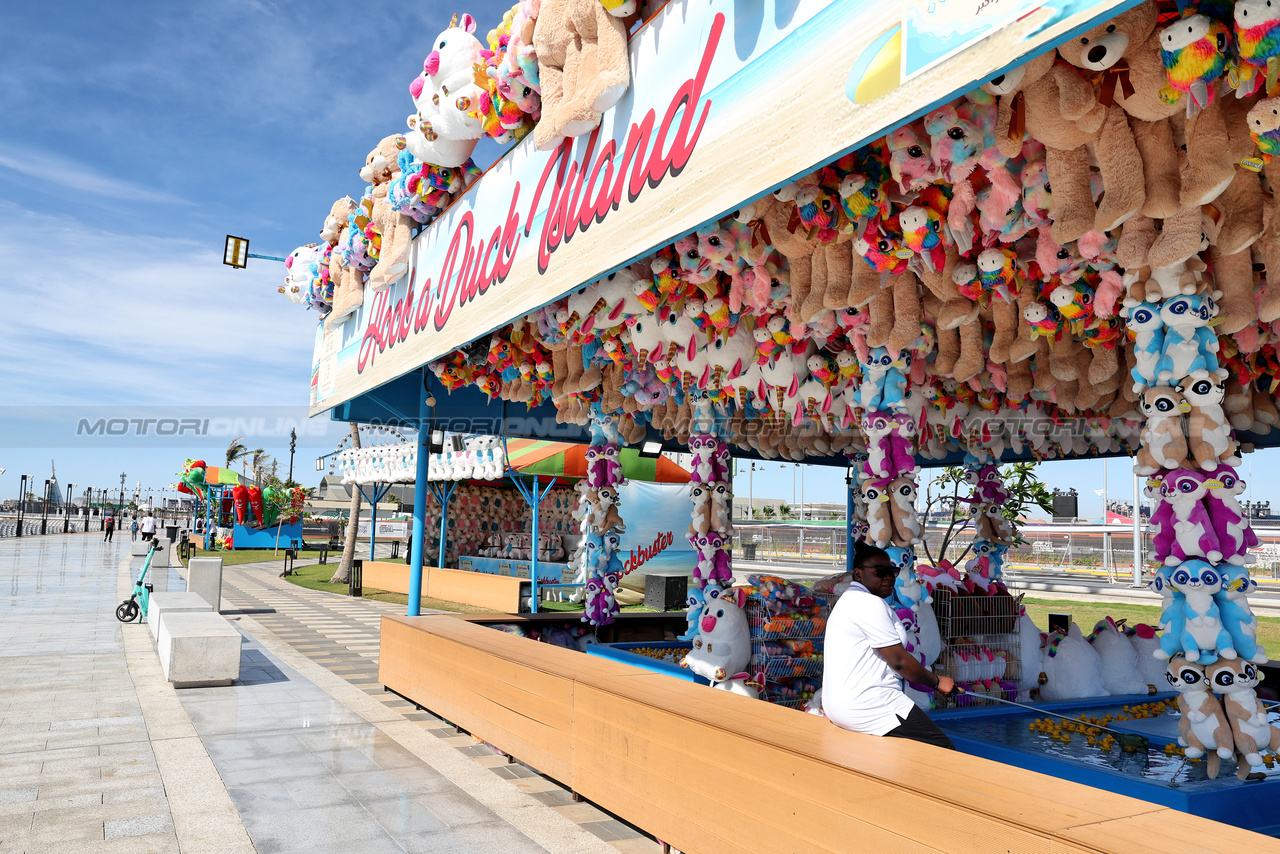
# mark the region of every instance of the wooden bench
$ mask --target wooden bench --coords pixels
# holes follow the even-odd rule
[[[383,616],[379,679],[384,685],[566,785],[580,795],[684,851],[712,854],[740,852],[944,851],[948,852],[1061,851],[1168,852],[1170,840],[1203,840],[1212,850],[1280,850],[1275,840],[1142,801],[979,758],[898,739],[882,739],[841,730],[824,719],[497,631],[464,616]]]

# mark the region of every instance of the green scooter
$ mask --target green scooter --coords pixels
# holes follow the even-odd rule
[[[134,590],[128,599],[122,602],[116,609],[116,616],[119,621],[126,623],[136,620],[140,616],[145,617],[148,611],[149,597],[153,585],[144,583],[154,555],[160,544],[158,539],[153,539],[141,572],[134,586]]]

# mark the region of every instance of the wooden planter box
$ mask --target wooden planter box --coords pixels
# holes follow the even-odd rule
[[[677,847],[700,854],[875,851],[1022,852],[1070,851],[1167,852],[1170,840],[1203,840],[1215,850],[1275,850],[1275,840],[1159,806],[995,762],[898,739],[884,739],[844,731],[820,718],[487,628],[483,622],[517,621],[521,618],[413,617],[383,616],[379,679],[384,685],[573,789],[578,794]]]

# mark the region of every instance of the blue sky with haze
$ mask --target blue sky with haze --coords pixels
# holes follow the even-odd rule
[[[254,252],[281,255],[315,239],[332,200],[362,191],[357,171],[379,138],[402,129],[413,104],[407,90],[435,36],[454,13],[471,12],[482,34],[500,20],[506,5],[486,0],[455,7],[437,3],[171,2],[0,4],[0,32],[8,34],[0,59],[5,118],[0,130],[0,283],[7,309],[0,313],[0,389],[4,406],[306,406],[315,316],[276,293],[283,265],[261,260],[238,272],[220,264],[224,234],[247,236]],[[153,489],[169,483],[187,455],[219,460],[225,444],[185,449],[9,448],[0,436],[0,499],[17,496],[19,474],[34,474],[42,482],[56,458],[60,481],[118,489],[120,473]],[[1077,488],[1085,514],[1100,514],[1100,461],[1046,464],[1042,472],[1051,485]],[[755,477],[755,496],[792,498],[792,465],[767,464]],[[805,482],[808,500],[843,501],[843,472],[810,469]],[[1132,491],[1124,462],[1110,465],[1111,496],[1127,501]],[[317,481],[313,448],[301,451],[295,472],[308,485]],[[1261,481],[1277,452],[1253,457]],[[285,441],[256,442],[287,461]],[[501,152],[486,142],[476,156],[485,165]],[[1254,498],[1270,499],[1270,484],[1258,483]]]

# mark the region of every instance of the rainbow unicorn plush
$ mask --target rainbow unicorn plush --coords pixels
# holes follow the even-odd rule
[[[1237,97],[1246,97],[1255,93],[1264,85],[1264,77],[1258,74],[1259,69],[1266,68],[1265,81],[1268,92],[1275,85],[1280,73],[1280,36],[1280,7],[1274,7],[1269,0],[1237,0],[1233,15],[1237,62],[1228,73],[1229,84],[1236,90]]]
[[[1165,27],[1159,34],[1162,61],[1165,67],[1169,86],[1160,93],[1162,98],[1173,104],[1182,92],[1188,94],[1187,112],[1189,116],[1209,105],[1215,96],[1214,82],[1226,72],[1233,35],[1231,28],[1224,22],[1204,14],[1192,13],[1189,6],[1180,20]]]

